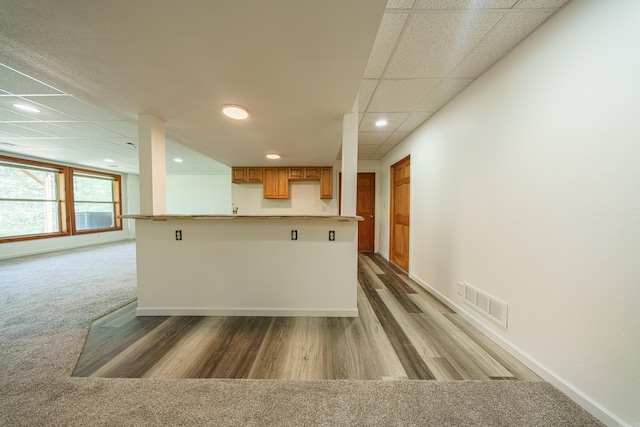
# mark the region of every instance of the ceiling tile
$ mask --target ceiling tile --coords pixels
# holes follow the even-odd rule
[[[432,78],[445,77],[478,43],[502,17],[505,13],[497,12],[478,13],[453,12],[449,13],[431,13],[415,15],[412,19],[401,39],[386,72],[385,78]]]
[[[111,131],[96,125],[91,122],[67,122],[58,124],[61,126],[71,130],[77,133],[81,136],[96,138],[107,138],[122,137],[122,135]]]
[[[358,108],[360,112],[365,111],[375,90],[379,80],[375,79],[362,79],[359,89]]]
[[[130,122],[122,120],[118,120],[116,121],[92,121],[92,123],[96,125],[122,135],[123,136],[129,138],[135,138],[137,141],[138,135],[138,127]]]
[[[13,122],[20,121],[18,122],[29,121],[34,120],[28,116],[19,113],[6,108],[0,108],[0,122]]]
[[[33,130],[17,125],[6,123],[0,123],[0,133],[7,134],[7,136],[2,136],[3,139],[12,139],[31,138],[35,138],[50,137],[51,135]],[[8,135],[14,135],[13,137]]]
[[[12,69],[0,63],[0,89],[6,92],[17,95],[30,94],[61,94],[64,93],[52,87],[27,76]]]
[[[358,141],[359,145],[379,145],[383,143],[391,134],[391,132],[358,132]]]
[[[98,147],[103,142],[99,140],[87,138],[79,137],[77,138],[65,138],[52,140],[50,141],[54,143],[59,146],[64,147],[75,150],[86,150],[92,147]]]
[[[461,92],[463,89],[471,83],[472,79],[447,79],[442,81],[442,83],[417,107],[416,111],[430,111],[435,112]]]
[[[196,151],[175,142],[171,141],[166,145],[167,173],[171,175],[230,175],[232,171],[230,167],[203,155]],[[177,163],[172,160],[177,157],[183,159],[183,163]]]
[[[379,146],[375,153],[376,154],[386,154],[395,147],[395,144],[384,144],[380,146]]]
[[[416,0],[388,0],[387,6],[387,9],[410,9],[412,8],[415,1]]]
[[[414,110],[432,91],[437,86],[440,81],[431,79],[411,79],[409,80],[382,80],[378,86],[367,109],[368,112],[409,112]]]
[[[119,120],[123,120],[99,108],[71,96],[34,97],[24,97],[24,98],[38,104],[64,113],[77,119],[84,120],[100,121]]]
[[[455,77],[477,77],[485,71],[496,62],[503,57],[523,39],[550,16],[551,12],[542,12],[538,13],[511,13],[506,15],[482,41],[452,72],[450,76]]]
[[[0,123],[0,140],[14,139],[19,138],[19,136],[13,133],[8,132],[3,126],[4,125]]]
[[[360,125],[359,130],[363,132],[393,132],[409,117],[409,113],[366,113]],[[388,121],[388,125],[383,127],[377,127],[375,124],[378,119],[384,119]]]
[[[133,143],[137,148],[138,143],[137,138],[121,137],[111,137],[109,138],[101,138],[101,140],[107,142],[112,146],[117,147],[120,149],[125,148],[126,153],[130,151],[137,152],[137,149],[127,143]]]
[[[29,123],[16,123],[15,125],[35,131],[44,133],[50,136],[63,138],[66,137],[76,137],[80,136],[77,133],[59,125],[46,122],[31,122]]]
[[[9,96],[2,96],[0,99],[0,108],[15,112],[25,117],[27,117],[31,120],[46,121],[51,121],[74,120],[74,117],[65,114],[42,105],[33,101],[33,99],[46,98],[50,97],[33,97],[29,99],[25,97]],[[14,104],[24,104],[38,109],[40,112],[31,112],[22,110],[15,107]]]
[[[411,132],[404,132],[396,131],[398,132],[394,132],[385,142],[384,145],[390,145],[394,146],[396,145],[406,138],[410,133]]]
[[[358,148],[358,153],[367,154],[372,154],[376,152],[380,145],[359,145]]]
[[[375,153],[370,155],[369,155],[367,160],[378,160],[382,159],[383,156],[384,158],[384,154],[380,153]]]
[[[380,26],[372,49],[369,58],[364,75],[365,78],[380,78],[388,62],[389,58],[395,47],[398,39],[408,15],[395,13],[385,13]]]
[[[397,130],[401,131],[410,132],[414,130],[419,126],[425,122],[434,112],[412,112],[409,116],[398,128]]]
[[[506,9],[510,8],[517,3],[518,0],[418,0],[417,8],[420,9]]]
[[[569,0],[521,0],[516,6],[516,8],[559,8],[565,4]]]

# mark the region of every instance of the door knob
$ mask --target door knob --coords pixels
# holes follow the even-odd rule
[[[370,218],[374,218],[374,215],[370,215]]]

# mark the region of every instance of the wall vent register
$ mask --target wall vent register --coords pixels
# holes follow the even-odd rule
[[[465,302],[486,315],[492,320],[507,329],[507,318],[508,308],[507,304],[496,299],[482,292],[481,291],[465,282],[457,283],[463,287],[463,298]]]

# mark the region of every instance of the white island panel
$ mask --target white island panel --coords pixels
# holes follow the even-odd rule
[[[357,316],[357,222],[334,219],[293,219],[244,218],[240,221],[181,219],[165,218],[160,221],[137,218],[138,315],[212,315],[267,316]],[[335,230],[335,241],[329,241],[329,230]],[[291,240],[291,230],[297,230],[298,240]],[[183,240],[176,240],[176,229],[181,231]]]

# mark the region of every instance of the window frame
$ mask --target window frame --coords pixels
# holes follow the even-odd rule
[[[0,160],[20,165],[25,165],[25,169],[31,166],[43,168],[54,169],[58,171],[58,181],[57,185],[58,193],[58,210],[59,232],[35,234],[16,236],[0,237],[0,244],[5,243],[79,235],[123,230],[122,213],[122,175],[87,169],[68,166],[40,161],[7,156],[0,154]],[[85,230],[76,230],[74,193],[73,182],[74,172],[88,175],[103,176],[113,181],[114,227]]]
[[[79,235],[111,231],[122,230],[122,220],[120,217],[122,214],[121,176],[119,175],[72,167],[71,166],[69,176],[70,186],[70,198],[71,202],[69,203],[71,231],[72,235]],[[104,176],[113,181],[112,185],[114,214],[114,227],[110,227],[97,229],[81,230],[76,230],[75,205],[75,192],[73,187],[74,177],[75,173],[86,175]]]
[[[58,197],[57,204],[59,232],[55,232],[14,236],[0,237],[0,243],[22,241],[57,237],[70,236],[70,231],[68,225],[68,197],[67,190],[69,186],[67,182],[68,178],[68,168],[57,164],[53,164],[39,161],[29,160],[0,155],[0,160],[20,165],[25,165],[25,170],[32,166],[43,168],[53,169],[58,171],[57,187]]]

